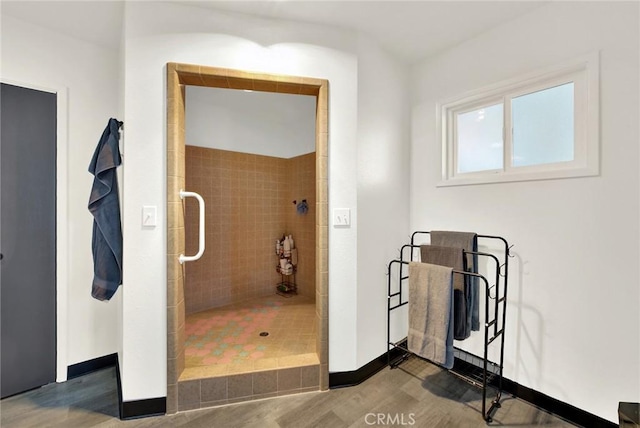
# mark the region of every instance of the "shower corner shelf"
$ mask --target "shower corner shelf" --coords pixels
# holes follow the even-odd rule
[[[287,273],[285,273],[278,265],[276,268],[277,272],[281,274],[281,281],[276,286],[276,294],[286,297],[290,297],[297,294],[297,285],[295,281],[296,266],[292,267],[294,268]]]

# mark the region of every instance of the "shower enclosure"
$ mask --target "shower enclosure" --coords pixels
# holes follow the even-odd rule
[[[328,388],[327,305],[327,81],[317,79],[270,75],[171,63],[167,67],[167,258],[168,334],[167,413],[278,395]],[[312,152],[288,158],[214,148],[185,145],[185,93],[188,85],[255,90],[315,96],[315,146]],[[276,295],[275,288],[280,279],[274,245],[283,234],[293,235],[299,255],[297,277],[298,295],[288,298]],[[179,255],[199,253],[199,207],[193,198],[180,199],[182,189],[201,194],[205,202],[205,250],[200,260],[179,264]],[[306,199],[310,209],[306,214],[299,214],[293,201]]]
[[[186,145],[186,187],[201,195],[207,201],[205,219],[206,250],[201,259],[185,264],[185,368],[180,379],[189,379],[224,370],[235,373],[250,372],[256,367],[263,368],[287,367],[320,363],[316,357],[315,288],[315,152],[288,159]],[[276,268],[279,259],[274,250],[274,242],[284,234],[294,236],[298,256],[296,277],[297,295],[287,298],[276,295],[276,286],[281,280]],[[187,255],[198,252],[201,231],[199,205],[194,198],[185,201],[185,242]],[[295,195],[308,195],[309,212],[303,215],[296,213]]]

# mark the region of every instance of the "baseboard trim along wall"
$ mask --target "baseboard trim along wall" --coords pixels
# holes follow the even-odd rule
[[[68,366],[67,379],[71,379],[105,368],[115,366],[116,370],[119,415],[120,419],[134,419],[162,415],[166,414],[166,397],[162,397],[124,402],[122,398],[121,378],[120,373],[118,355],[115,353],[83,362]]]
[[[158,416],[166,414],[166,397],[161,397],[141,400],[129,401],[123,401],[122,395],[121,378],[119,364],[117,361],[116,366],[116,372],[119,408],[119,416],[121,420],[136,419],[155,416]]]
[[[111,367],[117,365],[117,353],[107,355],[83,362],[75,364],[68,366],[67,371],[67,379],[71,379],[96,371],[104,368]]]
[[[599,428],[611,428],[618,427],[618,425],[597,416],[588,412],[529,388],[503,377],[503,392],[513,395],[531,404],[579,426]],[[387,366],[388,359],[386,352],[357,370],[346,372],[334,372],[329,374],[329,385],[331,389],[353,386],[360,384]],[[463,368],[468,362],[456,357],[453,372],[458,367]],[[394,348],[391,352],[391,361],[401,356],[402,351]]]
[[[619,425],[602,418],[566,403],[548,396],[542,393],[521,385],[503,377],[503,391],[513,395],[536,406],[579,426],[599,428],[617,428]]]
[[[343,372],[337,372],[329,373],[329,388],[332,389],[358,385],[384,368],[388,365],[388,355],[385,353],[355,371]],[[402,351],[393,348],[390,352],[391,361],[401,356]]]
[[[124,420],[135,419],[154,416],[160,416],[166,414],[166,397],[158,397],[158,398],[121,402],[120,409],[120,419]]]

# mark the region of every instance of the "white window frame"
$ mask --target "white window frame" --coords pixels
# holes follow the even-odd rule
[[[599,175],[599,54],[596,52],[553,67],[477,90],[438,104],[438,134],[442,144],[442,178],[437,187],[476,184],[594,176]],[[574,157],[573,161],[521,166],[511,166],[511,160],[513,147],[511,117],[511,99],[521,96],[572,82],[574,83]],[[503,102],[503,169],[457,173],[457,151],[456,118],[458,114]]]

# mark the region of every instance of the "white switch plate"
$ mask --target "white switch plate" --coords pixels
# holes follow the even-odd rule
[[[142,227],[153,227],[157,226],[157,206],[142,206]]]
[[[350,216],[350,209],[346,208],[339,208],[333,210],[333,223],[334,227],[348,227],[351,225]]]

